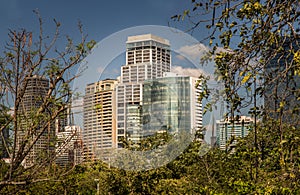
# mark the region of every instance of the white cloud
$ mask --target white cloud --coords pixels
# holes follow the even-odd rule
[[[120,69],[115,68],[111,71],[115,74],[120,74]]]
[[[193,60],[198,60],[203,54],[209,50],[204,44],[198,43],[200,44],[188,45],[181,47],[179,50],[175,51],[181,55],[175,56],[179,59],[183,59],[182,57],[184,56]]]
[[[198,78],[201,75],[210,76],[210,78],[213,78],[210,74],[201,69],[193,68],[184,68],[180,66],[172,66],[171,68],[171,72],[178,73],[176,74],[190,76]]]
[[[186,58],[184,56],[180,55],[176,55],[176,58],[180,60],[185,60]]]
[[[211,49],[203,44],[199,43],[198,44],[190,45],[186,45],[182,47],[178,50],[176,52],[180,54],[175,57],[180,60],[184,60],[187,58],[194,60],[199,61],[202,56]],[[221,48],[223,47],[217,47],[216,52],[216,53],[223,52],[232,52],[232,50]]]

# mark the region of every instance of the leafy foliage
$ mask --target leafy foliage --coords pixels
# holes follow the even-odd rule
[[[10,30],[8,34],[8,41],[4,48],[3,54],[0,60],[0,103],[1,107],[0,112],[1,119],[0,126],[1,136],[5,129],[10,129],[10,139],[5,139],[1,137],[2,145],[4,145],[9,157],[9,163],[5,163],[1,161],[1,171],[6,171],[1,173],[0,178],[0,193],[8,192],[8,189],[12,194],[22,188],[26,189],[28,184],[38,182],[43,182],[57,177],[56,172],[51,165],[54,162],[56,154],[54,149],[55,143],[54,127],[55,121],[65,113],[71,100],[72,94],[70,88],[70,84],[78,75],[72,73],[72,68],[81,62],[95,43],[94,41],[87,43],[86,36],[83,32],[82,26],[79,22],[78,28],[81,36],[78,45],[74,44],[70,37],[66,37],[66,41],[62,40],[60,33],[60,23],[54,20],[55,27],[53,36],[45,36],[43,30],[43,22],[39,13],[35,10],[39,23],[39,33],[35,34],[24,29],[18,30]],[[58,41],[64,41],[68,47],[61,50],[56,45]],[[42,145],[46,139],[47,143],[43,150],[35,151],[35,145]],[[35,91],[37,87],[43,86],[42,91]],[[25,103],[28,99],[31,103],[30,107]],[[35,97],[28,96],[29,93],[35,94]],[[35,155],[35,159],[31,161],[31,155]],[[24,162],[30,162],[30,164],[24,164]],[[35,86],[31,83],[36,81]]]
[[[42,190],[46,190],[51,194],[56,194],[65,191],[69,194],[75,194],[79,193],[83,194],[96,193],[97,188],[95,179],[99,179],[100,194],[298,194],[300,191],[300,164],[299,160],[300,154],[298,150],[292,148],[299,148],[300,143],[298,140],[300,135],[299,130],[291,126],[286,126],[284,136],[287,141],[283,143],[287,146],[283,148],[284,158],[284,167],[280,163],[280,131],[274,133],[274,129],[278,128],[278,121],[270,120],[270,121],[258,124],[257,136],[259,149],[257,152],[253,149],[254,145],[253,139],[254,135],[253,131],[246,137],[239,140],[234,152],[220,150],[216,148],[212,149],[205,155],[198,155],[202,142],[196,140],[179,156],[173,161],[162,167],[145,171],[127,171],[107,166],[109,165],[99,162],[92,162],[76,166],[69,175],[59,175],[57,170],[57,180],[49,181],[42,183],[37,183],[29,185],[23,192],[37,193]],[[255,181],[255,164],[253,160],[259,154],[259,164],[258,168],[259,176]]]

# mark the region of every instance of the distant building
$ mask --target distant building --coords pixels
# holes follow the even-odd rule
[[[5,127],[7,128],[2,129],[2,131],[0,131],[1,134],[0,139],[0,159],[9,158],[9,155],[7,149],[8,149],[5,145],[5,143],[8,147],[10,141],[9,138],[9,127]],[[5,106],[1,106],[1,110],[2,108],[4,112],[0,113],[2,114],[0,117],[0,127],[3,127],[8,121],[9,114],[7,113],[5,113]]]
[[[135,132],[140,131],[139,122],[141,118],[141,114],[140,109],[142,104],[143,90],[143,82],[147,79],[153,79],[163,77],[163,73],[170,71],[171,56],[170,55],[170,45],[169,41],[160,37],[150,34],[145,34],[143,35],[131,36],[127,38],[126,47],[126,64],[121,67],[121,73],[120,82],[117,86],[116,90],[117,100],[117,130],[116,135],[117,143],[117,147],[123,147],[121,140],[125,138],[127,133],[132,134],[132,140],[139,140],[138,134],[134,133]]]
[[[81,132],[81,128],[78,126],[66,126],[64,131],[57,132],[56,155],[57,153],[56,162],[56,163],[62,166],[71,165],[76,165],[82,162],[83,160],[83,145]]]
[[[3,132],[0,132],[3,135],[0,138],[0,159],[7,158],[9,158],[9,156],[5,146],[4,143],[9,144],[9,129],[7,128],[5,128],[1,131]]]
[[[143,93],[142,112],[143,136],[152,135],[156,132],[161,131],[167,131],[170,133],[177,133],[181,131],[185,131],[191,133],[193,133],[202,127],[202,104],[198,100],[201,89],[201,84],[196,89],[196,85],[199,79],[193,77],[180,75],[168,72],[163,74],[165,75],[161,78],[151,79],[144,81]]]
[[[65,127],[69,126],[69,124],[73,124],[72,119],[70,119],[70,108],[66,107],[66,109],[62,112],[60,114],[55,121],[55,125],[56,135],[60,132],[64,132],[65,131]]]
[[[234,136],[235,138],[247,136],[249,132],[252,128],[254,121],[251,117],[244,116],[240,116],[239,120],[234,120],[234,122],[230,121],[230,119],[228,118],[216,121],[217,142],[217,145],[221,148],[219,149],[225,150],[229,140]],[[231,146],[236,144],[236,139],[233,141]]]
[[[127,139],[133,143],[134,144],[138,143],[141,141],[142,137],[142,114],[142,106],[139,104],[141,103],[132,103],[127,105],[126,116],[127,125],[126,134]]]
[[[86,86],[84,100],[84,108],[83,141],[85,146],[87,147],[86,150],[89,154],[97,155],[101,155],[105,156],[105,153],[107,153],[106,149],[113,149],[116,145],[116,130],[115,107],[116,106],[115,99],[115,87],[118,81],[111,79],[107,79],[98,82],[89,84]],[[105,152],[102,154],[100,153]]]
[[[20,146],[23,141],[29,141],[29,143],[36,139],[38,135],[42,130],[44,123],[44,118],[40,119],[36,117],[34,119],[33,117],[39,108],[42,104],[48,92],[49,88],[49,80],[42,76],[34,75],[34,76],[26,78],[27,84],[24,96],[20,103],[20,109],[18,115],[21,120],[18,131],[17,140],[17,146],[19,151]],[[38,163],[39,159],[43,159],[48,157],[54,153],[55,149],[54,140],[55,142],[55,127],[54,123],[50,123],[40,137],[39,137],[27,156],[25,157],[24,166],[30,166],[36,163]],[[41,114],[49,115],[51,111],[51,105]],[[38,123],[35,129],[31,129],[32,125]],[[35,131],[30,133],[30,130]]]
[[[298,35],[297,38],[283,38],[283,43],[281,51],[276,48],[276,54],[270,61],[265,70],[266,76],[265,80],[269,83],[265,86],[264,101],[264,105],[267,115],[275,119],[279,119],[280,113],[284,122],[295,125],[300,125],[300,103],[299,99],[300,87],[300,76],[295,74],[296,70],[298,70],[298,65],[295,64],[294,59],[294,54],[291,50],[298,51],[300,47],[299,42],[300,40]],[[278,77],[278,75],[284,73],[284,74]],[[269,50],[273,51],[274,47]]]

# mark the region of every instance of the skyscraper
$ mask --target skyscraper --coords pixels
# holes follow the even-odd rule
[[[88,149],[88,151],[94,155],[99,156],[101,152],[105,152],[105,149],[109,149],[113,148],[116,144],[115,135],[116,128],[115,109],[115,87],[118,81],[111,79],[107,79],[98,82],[89,84],[86,86],[84,100],[84,115],[83,140],[85,145]]]
[[[38,118],[36,115],[37,110],[41,107],[49,89],[49,80],[43,76],[34,75],[34,76],[26,78],[28,82],[25,91],[24,96],[21,101],[19,113],[18,113],[21,123],[19,126],[17,138],[17,145],[19,150],[20,144],[25,141],[31,143],[36,139],[37,139],[29,153],[25,159],[25,166],[30,166],[34,163],[38,162],[40,158],[46,158],[54,152],[55,128],[54,123],[47,124],[46,130],[44,130],[45,120],[50,113],[50,109],[51,105],[48,106],[42,114]],[[40,137],[36,137],[41,133],[42,133]]]
[[[224,150],[226,149],[226,145],[230,139],[234,136],[235,138],[247,136],[253,125],[254,121],[251,117],[241,116],[238,120],[234,120],[234,122],[233,122],[228,118],[223,119],[221,120],[217,120],[216,122],[217,140],[217,144],[220,148],[220,149]],[[236,144],[236,139],[235,139],[232,144],[232,145]]]
[[[143,94],[143,82],[147,79],[153,79],[162,77],[164,72],[169,72],[171,60],[170,51],[170,45],[169,41],[160,37],[149,34],[132,36],[127,38],[126,47],[126,64],[121,67],[121,73],[120,82],[117,86],[116,90],[117,100],[117,108],[116,112],[117,116],[117,127],[116,138],[118,143],[117,147],[122,147],[121,139],[126,137],[127,130],[132,131],[140,131],[140,126],[136,126],[141,118],[141,114],[140,110]],[[139,139],[138,137],[133,139]]]

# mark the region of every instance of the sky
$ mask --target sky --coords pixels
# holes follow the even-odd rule
[[[185,9],[189,9],[191,1],[185,0],[131,0],[125,1],[121,0],[115,1],[91,0],[75,0],[71,1],[67,0],[53,0],[49,1],[43,0],[2,0],[0,8],[0,25],[1,27],[0,32],[1,38],[5,37],[9,29],[13,29],[24,28],[32,30],[37,30],[37,19],[35,15],[32,11],[38,9],[46,25],[45,24],[47,30],[51,30],[53,27],[52,19],[54,18],[61,22],[64,32],[72,35],[76,29],[77,23],[79,19],[83,24],[85,30],[88,34],[90,39],[93,39],[99,41],[113,33],[121,30],[127,28],[140,25],[162,25],[167,26],[170,21],[170,17],[181,12]]]
[[[116,37],[120,38],[124,45],[119,46],[125,48],[125,43],[124,36],[132,35],[136,32],[142,33],[149,29],[149,32],[153,32],[171,39],[171,48],[175,53],[179,53],[173,61],[174,64],[187,63],[186,59],[191,60],[193,64],[198,65],[199,58],[198,54],[201,49],[205,49],[197,40],[201,40],[209,34],[204,28],[200,28],[189,37],[188,35],[178,38],[177,35],[170,37],[166,31],[161,32],[160,25],[165,31],[168,27],[170,21],[170,27],[177,28],[182,31],[186,31],[190,25],[188,22],[184,24],[172,22],[171,16],[182,13],[186,9],[191,8],[191,1],[187,0],[122,0],[114,1],[92,0],[53,0],[49,1],[43,0],[2,0],[0,7],[0,42],[1,46],[0,51],[2,51],[4,44],[8,39],[7,33],[9,29],[16,30],[24,28],[34,33],[38,33],[38,19],[32,10],[38,10],[44,22],[44,30],[45,34],[53,34],[55,25],[54,26],[53,18],[61,23],[61,36],[68,35],[76,40],[80,38],[77,29],[78,21],[81,21],[85,33],[89,35],[87,39],[102,43],[110,42],[104,45],[103,51],[115,50],[111,46],[119,44]],[[124,62],[124,55],[120,53],[103,53],[103,63],[105,64],[101,67],[96,67],[94,73],[98,75],[91,81],[94,82],[101,77],[100,73],[111,63],[122,65],[122,59]],[[113,55],[114,58],[104,59],[108,55]],[[182,40],[189,40],[186,42],[179,42]],[[146,25],[142,29],[138,27]],[[184,72],[180,68],[177,70]],[[115,72],[112,68],[110,72]],[[115,71],[116,75],[119,72]]]

